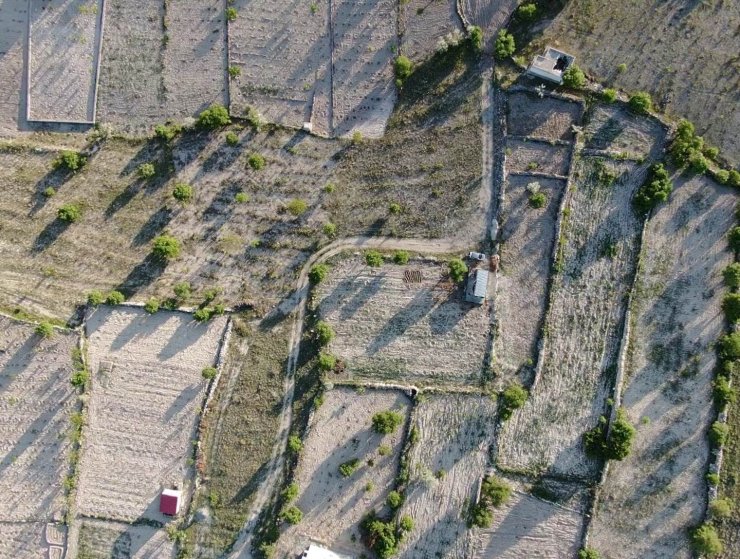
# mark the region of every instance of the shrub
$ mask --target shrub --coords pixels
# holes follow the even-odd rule
[[[235,132],[231,131],[226,134],[225,139],[227,145],[232,146],[236,146],[239,142],[239,137]]]
[[[646,92],[640,91],[635,93],[629,98],[628,105],[633,112],[640,114],[646,114],[653,110],[651,96]]]
[[[81,208],[77,205],[72,203],[68,203],[63,205],[58,209],[57,214],[58,219],[66,223],[73,223],[79,220],[82,216]]]
[[[622,73],[626,72],[627,68],[627,65],[624,63],[620,63],[617,67],[617,73],[621,74]]]
[[[709,432],[709,439],[713,446],[718,447],[722,447],[725,443],[729,432],[729,428],[726,423],[715,421],[711,426]]]
[[[229,66],[228,71],[230,78],[235,78],[241,75],[241,68],[237,66]]]
[[[470,524],[481,528],[490,528],[493,520],[493,512],[480,503],[472,507],[470,519]]]
[[[182,129],[180,125],[174,124],[155,125],[155,137],[163,141],[168,142],[172,140],[176,135],[180,133]]]
[[[670,153],[675,163],[680,166],[688,165],[694,153],[700,155],[703,147],[703,139],[695,134],[695,126],[689,121],[684,119],[679,122],[677,128],[676,135],[670,147]]]
[[[214,104],[201,112],[198,117],[196,125],[199,128],[207,130],[211,130],[228,125],[231,121],[227,109],[222,105],[218,104]]]
[[[175,199],[181,202],[189,202],[192,198],[194,193],[193,188],[189,184],[183,183],[177,183],[174,188],[172,194]]]
[[[43,194],[45,197],[49,198],[53,197],[56,193],[56,190],[52,187],[51,186],[44,189]]]
[[[350,477],[360,466],[360,459],[355,458],[343,463],[339,466],[339,470],[340,474],[344,477]]]
[[[202,377],[205,379],[210,381],[210,380],[214,379],[217,375],[217,370],[214,366],[209,366],[202,369]]]
[[[405,56],[401,55],[395,59],[394,64],[394,69],[395,75],[397,79],[402,81],[408,78],[411,74],[413,70],[413,65],[410,59]]]
[[[449,261],[448,265],[448,269],[450,277],[455,283],[459,283],[463,281],[468,271],[467,265],[459,258],[456,258]]]
[[[365,252],[365,261],[368,266],[375,267],[380,267],[383,263],[383,256],[378,251],[370,250]]]
[[[235,194],[235,201],[238,203],[247,203],[250,199],[249,195],[246,193],[242,191],[239,192]]]
[[[696,553],[708,557],[713,557],[723,552],[723,546],[715,528],[711,525],[705,523],[691,532],[691,540],[692,546]]]
[[[396,553],[398,544],[398,540],[395,527],[391,522],[384,522],[378,519],[374,515],[370,515],[363,521],[361,526],[366,536],[366,540],[373,551],[377,554],[380,559],[388,559]]]
[[[301,521],[303,517],[303,513],[298,507],[294,505],[290,505],[282,510],[280,514],[281,519],[293,525],[297,524]]]
[[[522,407],[528,398],[528,391],[519,384],[512,384],[503,391],[501,398],[501,418],[504,420],[508,420],[512,415],[515,410]]]
[[[238,16],[238,13],[235,7],[227,7],[225,13],[225,14],[227,21],[232,22],[236,20]]]
[[[378,454],[381,456],[387,456],[391,454],[392,452],[392,447],[388,445],[380,445],[378,448]]]
[[[714,172],[713,176],[716,181],[720,184],[724,185],[728,183],[729,179],[729,171],[724,169],[719,169]]]
[[[299,492],[299,487],[296,482],[292,482],[282,491],[281,495],[285,503],[289,503],[293,502],[298,496]]]
[[[300,438],[296,435],[291,435],[288,439],[287,445],[288,451],[292,454],[296,455],[300,453],[303,447],[303,444]]]
[[[153,163],[148,162],[141,164],[137,167],[137,174],[140,178],[144,179],[148,179],[153,177],[156,175],[156,171],[155,167]]]
[[[54,333],[54,329],[51,323],[47,322],[41,322],[36,326],[35,331],[36,334],[44,338],[48,338],[52,337]]]
[[[615,420],[612,425],[606,444],[604,451],[605,459],[622,460],[630,454],[631,447],[636,431],[633,425],[629,423],[623,410],[619,409]]]
[[[719,155],[719,148],[712,146],[705,146],[703,149],[703,154],[709,159],[715,161]]]
[[[634,199],[634,204],[637,210],[642,213],[647,213],[661,202],[666,201],[673,189],[673,185],[666,170],[662,164],[655,164],[651,168],[645,181],[639,189]]]
[[[394,510],[399,508],[403,503],[404,499],[402,494],[397,491],[393,490],[388,495],[386,501],[389,507]]]
[[[210,287],[205,289],[203,293],[204,302],[209,303],[215,300],[222,291],[221,287]]]
[[[414,527],[414,522],[411,516],[407,515],[403,515],[399,521],[399,525],[400,529],[404,532],[411,532]]]
[[[730,517],[734,508],[734,504],[732,500],[728,498],[718,498],[710,502],[709,507],[710,514],[713,518],[722,519]]]
[[[733,332],[722,337],[718,342],[717,346],[719,358],[723,361],[740,359],[740,332]]]
[[[509,499],[511,495],[511,487],[503,480],[494,476],[486,476],[481,486],[481,500],[487,505],[495,507],[499,507],[505,504]]]
[[[160,304],[157,298],[152,297],[147,300],[144,306],[144,309],[147,313],[152,314],[156,313],[159,309]]]
[[[534,20],[537,15],[537,4],[533,3],[528,3],[522,4],[516,9],[516,14],[519,19],[523,21],[530,21]]]
[[[191,296],[191,285],[187,282],[180,282],[174,285],[173,290],[177,298],[181,300],[186,299]]]
[[[734,293],[729,293],[724,296],[722,303],[723,310],[727,319],[730,323],[734,323],[740,321],[740,294]]]
[[[330,353],[320,353],[318,361],[319,369],[323,371],[330,371],[334,369],[336,365],[336,357]]]
[[[257,153],[251,153],[248,158],[248,165],[254,170],[260,170],[264,168],[266,164],[266,160],[261,154]]]
[[[740,250],[740,226],[735,226],[729,231],[728,236],[728,243],[731,249],[736,252]]]
[[[337,227],[334,223],[328,222],[323,225],[323,226],[322,230],[324,234],[325,235],[331,238],[335,236],[337,231]]]
[[[723,278],[726,285],[731,288],[735,289],[740,287],[740,263],[736,262],[727,266],[723,271]]]
[[[53,160],[53,168],[58,169],[63,169],[74,172],[75,172],[83,168],[87,161],[85,157],[80,153],[68,150],[64,150]]]
[[[389,203],[389,208],[388,208],[390,213],[396,215],[401,213],[402,210],[402,206],[398,203],[394,202],[390,204]]]
[[[728,184],[735,187],[740,187],[740,173],[736,170],[733,169],[728,172]]]
[[[702,153],[698,151],[694,151],[689,158],[689,166],[691,170],[698,174],[702,174],[706,173],[709,168],[709,162],[706,158]]]
[[[565,70],[562,76],[564,85],[569,88],[578,89],[582,88],[586,83],[586,77],[582,70],[577,65],[573,64]]]
[[[736,393],[735,389],[731,387],[727,378],[720,376],[715,379],[713,386],[713,396],[715,404],[719,409],[724,409],[727,405],[736,402]]]
[[[106,304],[113,306],[121,304],[125,301],[125,296],[120,292],[115,290],[108,293],[105,300]]]
[[[602,92],[602,99],[607,103],[613,103],[617,98],[617,90],[610,88],[605,88]]]
[[[335,335],[334,331],[329,324],[324,321],[319,321],[316,325],[315,332],[316,330],[316,339],[318,343],[322,346],[326,346],[334,339]]]
[[[468,29],[469,35],[469,39],[471,44],[476,51],[481,51],[483,47],[484,43],[484,39],[483,32],[480,27],[476,26],[472,26]]]
[[[391,410],[386,410],[388,411],[379,412],[373,415],[372,420],[372,427],[375,432],[381,434],[389,434],[394,432],[403,423],[404,419],[403,415],[401,413]]]
[[[546,195],[542,192],[537,192],[529,196],[529,202],[530,206],[536,209],[539,209],[545,206],[547,199]]]
[[[400,265],[404,265],[408,263],[409,259],[409,253],[406,251],[400,250],[393,253],[393,262]]]
[[[503,60],[513,55],[516,48],[514,37],[507,30],[503,29],[498,32],[494,47],[495,57],[501,60]]]
[[[70,379],[71,384],[76,388],[83,388],[87,383],[89,379],[89,373],[86,369],[82,368],[74,371]]]
[[[706,480],[709,485],[715,487],[719,485],[720,480],[720,476],[716,473],[708,473],[705,477]]]
[[[172,236],[164,234],[166,235],[161,235],[155,238],[152,245],[152,252],[156,257],[166,261],[177,258],[180,254],[181,248],[179,240]]]
[[[352,145],[358,145],[362,143],[363,139],[362,133],[358,130],[359,131],[354,131],[352,135],[351,140]]]
[[[597,551],[592,548],[587,547],[580,550],[578,554],[578,559],[601,559],[600,555]]]
[[[329,266],[323,263],[319,263],[312,266],[309,272],[309,279],[311,283],[316,284],[321,282],[327,277],[329,270]]]
[[[193,318],[198,322],[205,322],[209,321],[212,317],[213,313],[212,309],[206,307],[202,307],[197,309],[193,312]]]
[[[301,215],[307,211],[308,205],[306,201],[301,199],[292,199],[287,205],[287,209],[289,213],[296,217]]]
[[[105,297],[102,292],[98,290],[94,290],[89,293],[87,297],[87,303],[92,306],[97,306],[105,302]]]

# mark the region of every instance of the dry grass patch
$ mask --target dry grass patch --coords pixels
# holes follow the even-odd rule
[[[663,148],[666,134],[662,125],[654,119],[632,114],[622,103],[612,105],[598,105],[593,111],[589,112],[583,135],[586,148],[604,150],[616,156],[635,158],[656,157],[657,152]]]
[[[404,266],[389,264],[376,268],[368,267],[362,258],[351,257],[337,260],[327,279],[317,286],[315,297],[319,316],[334,328],[337,337],[327,348],[345,363],[345,378],[383,380],[408,383],[433,384],[477,385],[480,381],[488,342],[489,312],[487,307],[464,303],[462,290],[447,279],[447,265],[417,259]]]
[[[85,519],[80,523],[77,559],[146,559],[155,557],[159,559],[175,558],[175,544],[169,540],[165,532],[153,526],[141,525],[134,526],[122,523],[90,519]]]
[[[536,138],[547,140],[564,140],[569,141],[573,139],[572,125],[579,123],[583,111],[581,106],[577,103],[550,97],[541,98],[531,92],[515,91],[508,96],[508,111],[507,130],[509,135]]]
[[[21,115],[21,108],[22,84],[24,69],[25,38],[28,14],[28,2],[24,0],[4,0],[0,5],[0,58],[3,62],[0,66],[0,135],[16,136],[19,122],[25,121],[25,114]]]
[[[464,36],[462,23],[456,11],[456,0],[439,0],[435,1],[423,0],[411,0],[400,4],[401,52],[413,61],[421,61],[434,54],[438,48],[440,40],[448,36]]]
[[[514,140],[507,140],[506,159],[507,173],[533,172],[561,176],[567,175],[570,152],[569,146],[550,145],[542,142],[525,142]]]
[[[61,556],[48,555],[49,551],[44,536],[46,524],[42,522],[0,522],[0,556],[5,558],[20,559],[61,559]]]
[[[290,555],[301,552],[307,547],[309,540],[320,541],[336,552],[357,556],[367,552],[360,540],[359,524],[363,517],[372,510],[388,512],[385,501],[397,473],[405,424],[387,436],[372,431],[372,416],[376,413],[394,409],[401,413],[406,421],[409,413],[409,399],[398,391],[368,390],[361,393],[349,388],[335,388],[326,392],[322,403],[314,413],[305,437],[294,479],[299,489],[299,495],[294,503],[303,513],[302,522],[284,529],[277,544],[279,555]],[[347,478],[339,472],[340,465],[353,460],[358,460],[357,469]],[[381,445],[391,446],[391,452],[383,456],[378,452]]]

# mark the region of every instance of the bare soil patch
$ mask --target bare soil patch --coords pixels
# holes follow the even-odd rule
[[[664,127],[655,119],[637,116],[620,103],[612,105],[598,105],[594,110],[589,112],[584,128],[584,142],[586,148],[604,150],[621,157],[626,156],[637,159],[647,157],[656,157],[658,151],[662,149],[666,135]]]
[[[30,74],[30,120],[91,122],[95,119],[96,71],[102,30],[99,16],[103,6],[102,0],[49,0],[31,4]]]
[[[389,512],[385,503],[397,472],[403,441],[404,428],[400,427],[395,433],[387,435],[375,433],[371,427],[373,413],[394,409],[409,417],[409,399],[398,391],[370,390],[359,393],[349,388],[337,388],[326,391],[322,405],[315,411],[306,436],[294,479],[300,491],[295,504],[304,514],[301,522],[284,530],[278,541],[278,554],[293,555],[303,551],[311,540],[320,542],[336,552],[359,556],[367,551],[360,540],[359,525],[363,517],[372,510]],[[340,465],[354,459],[360,460],[359,468],[349,477],[343,477],[339,470]],[[378,451],[381,444],[391,446],[391,452],[382,457]]]
[[[456,0],[411,0],[400,5],[400,25],[402,41],[401,46],[402,53],[413,61],[421,61],[434,54],[438,47],[440,40],[456,31],[462,37],[464,33],[461,19],[456,12]]]
[[[368,267],[360,256],[338,260],[328,278],[316,288],[316,301],[319,316],[334,327],[336,338],[327,349],[345,362],[344,378],[386,380],[405,383],[475,385],[480,382],[488,342],[489,312],[486,307],[464,302],[462,289],[449,283],[446,277],[446,265],[430,261],[414,260],[405,266],[390,264],[377,268]],[[413,281],[407,281],[406,272],[420,272]]]
[[[475,500],[479,482],[486,470],[489,460],[489,447],[492,442],[494,426],[496,422],[497,404],[489,396],[459,395],[421,395],[412,417],[412,428],[418,429],[419,439],[412,447],[409,455],[410,479],[405,502],[399,514],[412,516],[415,528],[404,541],[399,557],[403,558],[436,556],[462,559],[473,556],[467,525],[468,507]]]
[[[20,559],[62,559],[50,556],[44,534],[46,527],[46,523],[40,522],[0,522],[0,556],[5,558]]]
[[[43,339],[34,333],[34,326],[0,316],[0,464],[0,519],[4,522],[38,522],[61,519],[65,509],[63,480],[68,473],[71,444],[66,435],[70,428],[70,416],[76,409],[76,396],[70,381],[72,370],[72,350],[77,346],[77,336],[59,331],[50,339]]]
[[[196,426],[206,387],[201,372],[204,367],[213,365],[224,328],[224,318],[216,318],[207,324],[197,325],[187,314],[165,312],[149,315],[140,309],[100,308],[91,315],[86,323],[92,379],[92,395],[89,406],[89,424],[86,428],[78,496],[78,510],[82,515],[129,521],[143,518],[161,521],[165,518],[158,512],[158,497],[162,489],[175,486],[187,488],[193,471],[191,463]]]
[[[532,172],[561,176],[567,175],[570,152],[570,147],[539,142],[513,140],[509,139],[506,144],[506,169],[509,174],[513,173]]]
[[[134,526],[129,524],[91,519],[86,519],[81,522],[79,537],[77,559],[128,559],[171,558],[175,557],[175,544],[171,542],[164,531],[155,527],[141,524]]]
[[[574,188],[569,194],[569,212],[558,259],[561,272],[554,279],[548,314],[544,328],[544,348],[542,371],[527,403],[506,423],[502,433],[499,460],[502,466],[537,473],[546,473],[592,480],[597,473],[598,464],[584,454],[581,434],[595,425],[598,417],[605,409],[605,400],[610,395],[615,377],[617,354],[622,331],[625,303],[635,269],[641,223],[631,207],[631,198],[646,176],[647,167],[625,162],[613,162],[599,158],[581,157],[576,165]],[[604,167],[619,177],[609,186],[599,179],[599,171]]]
[[[517,0],[460,0],[458,4],[469,24],[479,26],[484,32],[484,37],[486,40],[486,50],[491,51],[494,42],[496,34],[500,28],[503,28],[510,15],[516,8],[518,4]]]
[[[509,135],[536,138],[548,140],[565,140],[570,142],[573,138],[572,125],[579,123],[583,112],[581,106],[577,103],[546,96],[543,99],[532,93],[520,91],[516,91],[509,94],[508,99],[508,114],[507,131]]]
[[[0,59],[2,63],[0,67],[0,136],[13,136],[17,134],[18,125],[21,120],[21,100],[23,80],[25,40],[28,12],[28,0],[4,0],[0,5]],[[23,121],[25,118],[25,102],[23,108]]]
[[[545,313],[548,279],[552,264],[551,259],[555,235],[558,208],[565,189],[565,181],[519,176],[508,176],[504,204],[501,215],[500,250],[500,268],[498,273],[494,307],[497,327],[494,344],[493,368],[499,388],[514,377],[526,384],[532,377],[536,356],[536,347]],[[541,209],[532,208],[529,202],[530,194],[526,187],[534,182],[540,185],[540,190],[547,198],[547,204]]]
[[[623,402],[629,418],[638,428],[631,455],[621,462],[611,463],[591,529],[591,544],[608,558],[691,558],[687,530],[701,521],[706,504],[706,483],[704,479],[709,453],[706,430],[714,415],[711,392],[715,361],[713,343],[722,334],[724,322],[720,304],[724,291],[721,270],[734,259],[726,247],[726,232],[734,223],[735,193],[704,178],[678,179],[671,197],[648,222],[643,245],[642,260],[633,306],[634,313],[626,371],[627,383],[623,393]]]

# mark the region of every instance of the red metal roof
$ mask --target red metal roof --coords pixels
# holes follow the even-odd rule
[[[167,492],[163,492],[160,496],[160,512],[164,514],[172,516],[176,516],[179,511],[179,503],[180,499],[179,495],[169,494]]]

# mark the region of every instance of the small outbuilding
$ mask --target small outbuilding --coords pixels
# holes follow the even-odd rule
[[[179,514],[182,502],[182,493],[180,490],[172,489],[164,489],[160,496],[160,504],[159,509],[161,513],[170,516],[175,516]]]
[[[485,302],[487,295],[487,289],[489,274],[488,270],[482,269],[475,269],[469,273],[465,296],[466,301],[481,305]]]
[[[551,47],[547,45],[544,55],[536,55],[527,70],[527,74],[541,78],[559,84],[563,84],[563,73],[575,62],[575,57]]]
[[[311,543],[308,548],[302,554],[302,559],[351,559],[350,557],[338,554],[330,550],[315,544]]]

